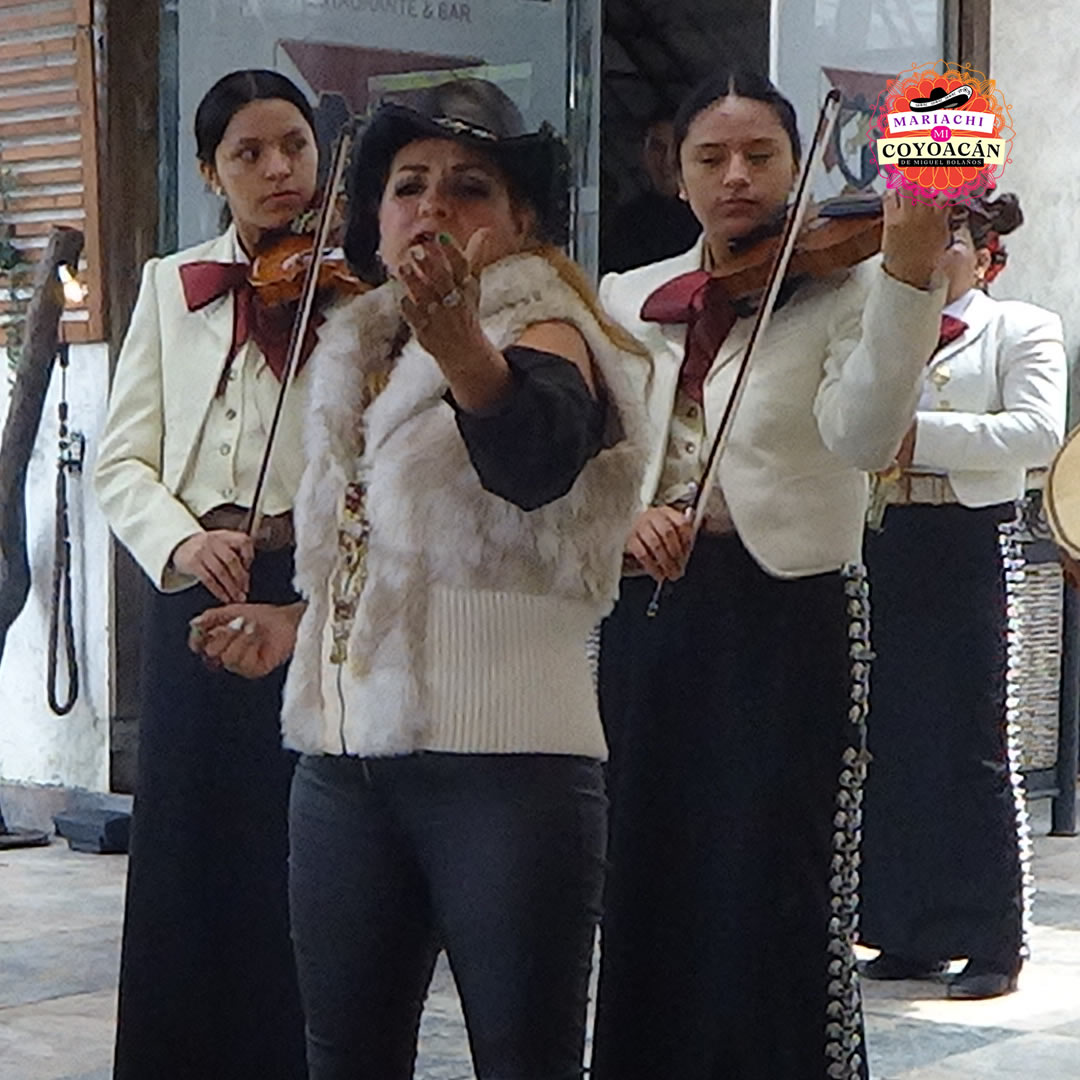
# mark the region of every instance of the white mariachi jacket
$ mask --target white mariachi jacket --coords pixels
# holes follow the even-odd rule
[[[913,468],[946,473],[960,503],[973,508],[1011,501],[1024,495],[1026,470],[1048,466],[1061,443],[1066,423],[1068,373],[1060,318],[1050,311],[1021,301],[997,301],[974,289],[960,317],[968,325],[961,336],[939,349],[927,371],[925,387],[917,417]]]
[[[719,468],[719,482],[735,526],[745,546],[763,568],[775,576],[792,578],[831,571],[860,560],[868,493],[867,472],[887,468],[913,419],[927,364],[938,338],[945,283],[924,291],[892,278],[875,259],[825,279],[805,283],[774,316],[758,347]],[[687,253],[625,273],[606,276],[599,293],[605,310],[646,345],[656,363],[652,378],[639,392],[646,399],[649,417],[650,460],[642,492],[646,505],[656,497],[664,462],[686,336],[686,326],[646,322],[639,317],[643,302],[659,286],[703,264],[703,240]],[[727,402],[753,320],[741,318],[723,343],[704,383],[705,432],[710,439]]]
[[[396,285],[388,284],[339,308],[327,321],[309,366],[312,389],[305,432],[306,466],[295,509],[298,587],[308,601],[285,690],[282,725],[286,744],[303,752],[376,756],[431,750],[458,752],[542,752],[604,757],[605,749],[585,648],[587,635],[616,599],[623,549],[636,511],[645,458],[643,411],[631,388],[649,361],[616,346],[572,286],[538,253],[507,257],[482,274],[482,328],[496,347],[505,349],[531,324],[558,319],[576,326],[587,341],[609,405],[609,437],[565,496],[527,512],[482,488],[444,394],[448,386],[434,359],[411,338],[393,364],[385,390],[363,411],[365,379],[385,368],[402,329]],[[330,582],[341,579],[340,533],[347,532],[343,493],[361,477],[366,481],[367,579],[356,596],[344,663],[332,663],[334,618]]]

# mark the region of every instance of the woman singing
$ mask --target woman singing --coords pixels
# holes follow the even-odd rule
[[[413,1075],[418,1022],[437,953],[445,948],[461,995],[476,1074],[482,1080],[551,1080],[581,1076],[590,963],[601,895],[607,817],[601,765],[606,751],[585,650],[588,634],[616,598],[624,538],[636,509],[644,462],[642,417],[627,377],[648,364],[638,345],[602,317],[579,271],[552,246],[565,235],[566,150],[548,128],[528,135],[514,105],[491,83],[468,81],[437,87],[409,108],[387,104],[374,116],[358,145],[352,177],[347,253],[365,275],[384,269],[391,281],[331,315],[312,363],[313,385],[306,435],[308,465],[297,506],[298,580],[307,603],[290,608],[232,606],[199,619],[194,646],[235,670],[257,675],[293,651],[284,710],[285,741],[302,752],[291,801],[291,903],[312,1080],[406,1080]]]

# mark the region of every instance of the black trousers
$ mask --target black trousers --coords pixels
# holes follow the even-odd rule
[[[644,615],[654,585],[648,578],[625,578],[618,605],[603,627],[600,667],[602,712],[609,743],[610,842],[593,1065],[593,1080],[821,1080],[865,1076],[865,1054],[850,940],[832,920],[850,913],[853,866],[851,836],[835,847],[840,788],[854,781],[848,764],[860,730],[849,718],[852,691],[851,626],[864,629],[846,613],[846,585],[839,572],[787,581],[764,574],[736,538],[701,538],[683,580],[667,589],[656,619]]]
[[[868,536],[867,553],[874,602],[876,662],[871,687],[870,748],[874,758],[867,783],[864,845],[862,938],[868,944],[925,962],[973,956],[1007,973],[1018,970],[1022,948],[1023,881],[1017,804],[1006,732],[1007,613],[999,528],[1016,515],[1012,503],[984,508],[916,506],[889,508],[882,533]]]
[[[283,672],[255,682],[207,669],[186,647],[189,619],[217,602],[201,586],[174,595],[152,594],[147,614],[137,786],[123,938],[114,1078],[118,1080],[299,1080],[306,1076],[302,1016],[289,937],[287,902],[287,798],[295,758],[281,749],[279,715]],[[293,600],[291,552],[258,553],[252,568],[251,600],[278,603]]]
[[[291,802],[290,890],[296,955],[307,1021],[311,1080],[409,1080],[413,1074],[420,1014],[439,949],[445,948],[460,994],[478,1080],[569,1080],[581,1077],[589,974],[601,898],[606,812],[600,763],[570,756],[423,753],[399,758],[303,757],[296,771]]]

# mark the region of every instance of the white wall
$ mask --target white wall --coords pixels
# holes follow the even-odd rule
[[[108,791],[108,730],[110,679],[110,554],[108,530],[88,484],[98,440],[107,404],[108,357],[105,345],[72,346],[68,379],[69,425],[87,436],[87,459],[82,474],[69,479],[69,506],[72,547],[72,595],[81,684],[79,700],[70,715],[58,718],[50,710],[46,695],[46,664],[53,563],[53,541],[58,425],[59,368],[54,374],[30,466],[26,491],[28,544],[32,582],[26,606],[10,631],[0,669],[0,780],[61,785]],[[6,415],[10,390],[5,357],[0,349],[0,424]]]
[[[1036,5],[1023,0],[992,0],[991,73],[1011,107],[1016,135],[1011,157],[1001,182],[1001,189],[1018,193],[1026,220],[1022,228],[1005,240],[1011,261],[990,290],[997,299],[1025,299],[1059,312],[1064,322],[1069,360],[1075,365],[1080,343],[1080,178],[1074,133],[1080,108],[1080,86],[1075,77],[1080,61],[1080,35],[1075,27],[1080,8],[1076,0],[1044,0]]]

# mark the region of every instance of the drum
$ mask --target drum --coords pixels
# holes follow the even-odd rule
[[[1076,428],[1069,435],[1052,464],[1047,476],[1044,494],[1044,507],[1048,523],[1055,542],[1071,559],[1080,560],[1080,436],[1080,428]]]

